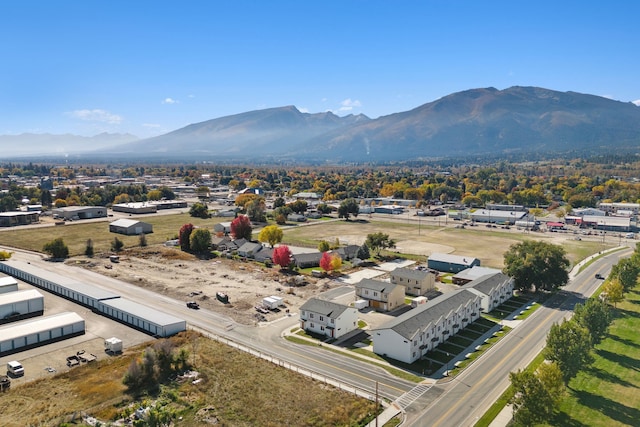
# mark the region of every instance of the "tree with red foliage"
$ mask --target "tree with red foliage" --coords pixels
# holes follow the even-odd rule
[[[284,245],[276,247],[273,251],[272,258],[274,263],[278,265],[282,268],[287,268],[290,264],[292,259],[292,255],[291,251],[288,246]]]
[[[251,240],[252,232],[252,227],[251,222],[248,216],[244,215],[240,215],[231,222],[231,233],[234,239],[239,239],[243,238],[247,240]]]
[[[328,272],[332,270],[332,258],[331,254],[327,251],[323,253],[323,254],[320,261],[320,267],[326,272]]]
[[[179,231],[179,242],[181,250],[186,252],[190,252],[190,237],[195,225],[189,223],[182,226]]]

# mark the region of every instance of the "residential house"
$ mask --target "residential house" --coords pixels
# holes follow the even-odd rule
[[[252,242],[245,242],[242,246],[238,247],[237,251],[239,256],[244,257],[250,258],[254,258],[255,254],[262,250],[264,246],[260,243]]]
[[[476,279],[462,286],[462,288],[475,293],[481,298],[481,309],[485,312],[489,312],[512,296],[514,285],[514,279],[500,272],[497,273],[489,274]]]
[[[333,338],[338,338],[356,329],[357,329],[358,314],[356,309],[348,306],[316,298],[311,298],[300,307],[300,326],[303,330]]]
[[[403,286],[383,281],[366,278],[355,284],[355,288],[356,300],[369,300],[369,306],[379,311],[391,311],[397,308],[405,305],[404,302],[405,291]]]
[[[348,261],[356,258],[358,252],[360,248],[358,245],[346,245],[346,246],[338,248],[336,251],[339,256],[344,260]]]
[[[287,221],[298,222],[305,222],[307,221],[307,217],[304,216],[304,215],[296,213],[292,213],[287,216]]]
[[[231,232],[231,222],[220,222],[222,223],[215,224],[213,228],[214,232],[217,233],[221,233],[225,235],[230,234]]]
[[[404,268],[397,268],[390,273],[391,278],[391,282],[405,287],[405,293],[408,295],[418,296],[423,295],[431,291],[435,290],[435,284],[438,273],[435,271],[426,269]]]
[[[213,250],[223,251],[228,250],[231,245],[233,250],[237,249],[237,245],[233,244],[232,240],[229,236],[225,235],[220,237],[213,235],[211,239],[211,246]]]
[[[469,290],[462,289],[448,293],[408,311],[371,331],[371,335],[373,342],[373,351],[377,354],[410,364],[418,360],[427,353],[480,317],[480,297]]]
[[[297,267],[301,269],[308,268],[318,267],[323,254],[320,252],[313,252],[307,253],[296,254],[292,256]]]

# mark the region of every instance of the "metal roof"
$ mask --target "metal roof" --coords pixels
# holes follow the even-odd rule
[[[0,295],[0,306],[2,305],[15,303],[38,298],[44,298],[41,293],[34,289],[28,289],[30,290],[25,290],[5,293]]]
[[[471,265],[475,261],[479,259],[473,257],[467,256],[462,256],[443,253],[432,253],[428,259],[429,261],[444,262],[452,264]]]
[[[44,317],[40,317],[34,320],[27,320],[0,327],[0,336],[4,342],[5,341],[54,329],[55,328],[59,328],[80,322],[82,322],[84,327],[84,319],[74,312],[65,312]]]
[[[130,219],[122,218],[124,219],[119,219],[114,221],[109,224],[114,226],[127,228],[133,226],[140,224],[144,224],[142,221]]]
[[[92,284],[80,282],[72,278],[61,275],[38,267],[30,263],[16,260],[9,260],[0,264],[4,264],[45,280],[64,287],[79,294],[85,295],[96,300],[101,300],[115,298],[119,298],[119,295]],[[0,265],[0,270],[2,270],[2,265]]]
[[[498,269],[488,267],[474,266],[464,270],[460,272],[453,276],[454,279],[470,280],[474,280],[489,274],[493,274],[502,272]]]
[[[101,301],[101,304],[105,306],[111,307],[122,312],[128,313],[132,316],[142,319],[159,326],[168,326],[178,323],[185,322],[185,320],[171,315],[148,306],[123,298],[118,298],[116,299]]]

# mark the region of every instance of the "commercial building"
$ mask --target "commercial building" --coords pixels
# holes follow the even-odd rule
[[[443,272],[459,273],[461,271],[476,266],[480,266],[480,260],[473,257],[463,256],[441,253],[432,253],[429,257],[427,262],[428,268],[438,271]]]
[[[100,206],[70,206],[66,207],[63,207],[52,209],[52,214],[53,218],[68,220],[77,220],[107,217],[107,208]]]
[[[107,316],[157,337],[167,337],[186,330],[186,321],[142,304],[123,298],[117,298],[115,299],[104,300],[99,303],[98,311]]]
[[[44,312],[44,298],[42,294],[36,290],[32,289],[28,290],[18,291],[8,293],[0,294],[0,323],[6,323],[28,318],[42,315]]]

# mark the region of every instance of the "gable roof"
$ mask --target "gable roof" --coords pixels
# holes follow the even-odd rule
[[[326,316],[330,318],[336,318],[340,316],[343,312],[350,308],[348,306],[317,298],[311,298],[303,304],[299,309],[320,314]]]
[[[294,260],[297,265],[304,264],[315,263],[319,263],[322,257],[322,252],[313,252],[311,253],[305,253],[297,254],[293,255]]]
[[[137,225],[138,224],[143,224],[143,222],[141,221],[130,219],[122,218],[124,219],[119,219],[114,221],[109,224],[110,225],[118,227],[122,227],[126,228]]]
[[[427,277],[428,274],[433,274],[427,270],[421,270],[413,268],[400,267],[395,269],[390,273],[392,277],[394,276],[414,280],[422,280]]]
[[[391,293],[394,289],[401,285],[399,285],[388,282],[368,278],[364,278],[354,285],[357,288],[369,289],[374,291]]]
[[[461,271],[453,276],[454,279],[467,280],[471,281],[479,278],[486,275],[491,274],[499,273],[501,271],[498,269],[488,267],[474,266],[473,267]]]
[[[460,289],[443,295],[437,298],[410,310],[382,325],[375,330],[391,329],[405,338],[412,339],[416,333],[446,316],[452,311],[475,300],[481,298],[466,289]]]
[[[259,252],[262,248],[263,247],[261,243],[249,242],[247,242],[238,248],[238,252]]]
[[[488,274],[474,280],[466,284],[461,287],[462,289],[471,288],[475,289],[481,292],[486,295],[489,295],[491,291],[501,284],[509,281],[510,277],[500,272],[492,274]]]

